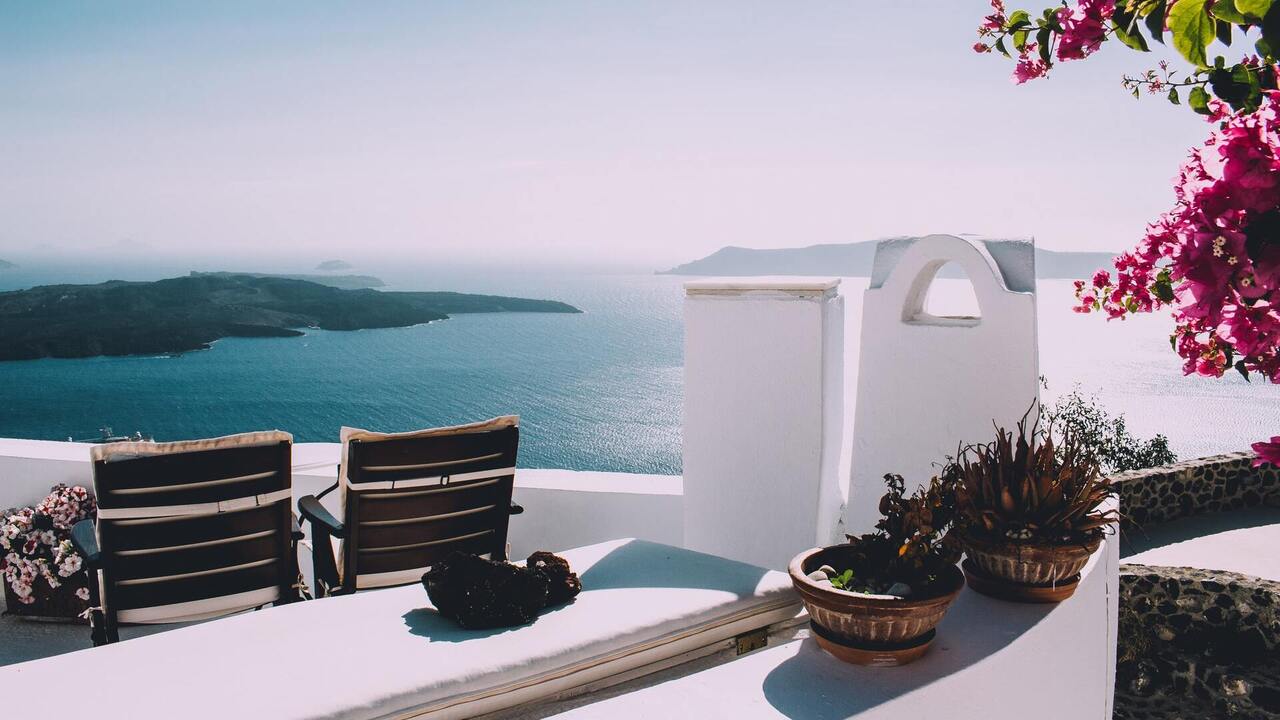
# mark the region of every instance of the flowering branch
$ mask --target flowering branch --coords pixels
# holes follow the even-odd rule
[[[1112,38],[1137,51],[1150,50],[1139,23],[1154,42],[1169,42],[1193,68],[1182,77],[1165,62],[1137,77],[1124,77],[1122,85],[1136,97],[1164,92],[1172,104],[1182,104],[1179,89],[1187,90],[1187,105],[1216,126],[1204,144],[1192,150],[1176,181],[1174,208],[1153,222],[1137,246],[1114,259],[1115,274],[1101,269],[1088,281],[1076,281],[1077,313],[1103,313],[1110,319],[1123,319],[1131,314],[1166,309],[1175,323],[1169,342],[1184,362],[1183,373],[1220,377],[1232,368],[1248,379],[1254,374],[1280,384],[1280,90],[1277,86],[1277,53],[1280,49],[1280,0],[1080,0],[1047,10],[1033,24],[1030,13],[1020,10],[1006,14],[1003,0],[990,0],[994,12],[983,20],[975,51],[1008,53],[1005,39],[1019,52],[1013,78],[1019,84],[1045,76],[1056,61],[1084,59]],[[1208,49],[1216,43],[1226,46],[1251,33],[1259,35],[1250,53],[1231,66],[1221,54],[1209,60]],[[1280,436],[1253,446],[1260,462],[1280,463]],[[1027,40],[1034,28],[1035,42]]]

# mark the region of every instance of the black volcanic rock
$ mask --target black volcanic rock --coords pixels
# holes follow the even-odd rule
[[[422,581],[433,604],[440,613],[467,629],[482,629],[517,626],[531,623],[546,603],[548,595],[548,581],[545,576],[508,563],[491,561],[480,557],[455,551],[442,561],[435,564],[422,576]]]
[[[577,308],[556,301],[451,293],[413,292],[384,292],[368,289],[346,290],[288,277],[222,274],[199,274],[151,282],[112,281],[95,285],[54,285],[0,293],[0,360],[170,353],[207,348],[211,342],[224,337],[298,336],[298,328],[315,327],[328,330],[404,327],[447,318],[450,313],[489,312],[534,312],[577,313]]]
[[[541,609],[566,603],[581,591],[581,583],[565,559],[545,551],[534,552],[523,567],[505,562],[493,561],[456,551],[431,567],[422,577],[422,582],[432,602],[440,613],[468,629],[480,629],[516,626],[531,623]]]
[[[526,561],[526,568],[546,578],[548,582],[547,606],[564,604],[578,595],[582,588],[581,582],[576,573],[573,573],[567,560],[547,551],[539,551],[530,555]]]

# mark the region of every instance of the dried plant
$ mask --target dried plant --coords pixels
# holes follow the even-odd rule
[[[890,474],[884,476],[888,491],[881,499],[879,506],[882,517],[876,525],[877,532],[847,538],[856,545],[851,577],[845,584],[848,589],[880,593],[897,583],[906,583],[917,593],[925,591],[948,566],[954,566],[959,558],[958,544],[947,535],[956,515],[954,494],[949,481],[936,477],[910,495],[905,495],[905,481],[900,475]]]
[[[943,474],[955,487],[958,526],[966,532],[989,540],[1044,544],[1086,543],[1100,536],[1106,526],[1116,523],[1119,515],[1113,510],[1103,512],[1099,506],[1115,492],[1109,480],[1102,476],[1098,457],[1069,426],[1055,433],[1052,424],[1042,430],[1038,420],[1029,429],[1025,415],[1018,425],[1018,435],[1000,428],[994,443],[964,447]]]

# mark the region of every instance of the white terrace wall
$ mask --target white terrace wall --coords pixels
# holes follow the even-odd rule
[[[520,559],[537,549],[562,550],[623,537],[634,537],[680,546],[683,534],[682,485],[681,477],[563,470],[519,469],[516,475],[515,501],[525,507],[525,514],[512,518],[509,536],[513,558]],[[64,483],[93,487],[88,443],[0,439],[0,509],[31,505],[43,498],[53,484]],[[334,482],[340,447],[337,443],[301,443],[294,445],[293,500],[307,494],[317,494]],[[337,513],[336,494],[330,493],[322,502]]]
[[[851,454],[852,476],[844,525],[851,534],[870,531],[878,516],[877,501],[884,492],[883,475],[893,472],[904,476],[909,491],[927,481],[938,470],[934,465],[953,455],[961,442],[989,441],[994,435],[993,421],[1011,430],[1038,398],[1039,388],[1034,257],[1034,245],[1027,241],[982,241],[946,235],[934,235],[918,239],[884,241],[878,245],[870,285],[864,296],[857,397]],[[930,288],[938,271],[949,262],[959,265],[971,281],[980,309],[980,317],[931,316],[925,309]]]
[[[843,501],[838,471],[843,407],[843,298],[837,294],[838,280],[750,278],[686,283],[685,320],[685,398],[683,432],[684,505],[684,542],[689,548],[781,570],[798,551],[833,541]]]

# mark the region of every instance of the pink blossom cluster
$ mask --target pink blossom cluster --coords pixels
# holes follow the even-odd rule
[[[1169,306],[1176,324],[1172,340],[1176,351],[1184,360],[1184,373],[1218,377],[1239,362],[1239,369],[1258,373],[1273,382],[1280,382],[1280,92],[1266,92],[1261,108],[1253,113],[1231,114],[1225,105],[1214,102],[1210,119],[1219,125],[1202,147],[1194,149],[1180,171],[1175,187],[1176,207],[1151,224],[1138,246],[1115,259],[1116,276],[1101,270],[1089,281],[1076,281],[1077,312],[1103,311],[1112,319]]]
[[[1098,49],[1106,38],[1107,24],[1116,10],[1116,0],[1080,0],[1075,7],[1064,6],[1057,11],[1058,20],[1063,29],[1059,37],[1056,53],[1058,60],[1070,60],[1083,59]]]
[[[1253,467],[1259,467],[1265,464],[1270,464],[1280,468],[1280,436],[1273,436],[1268,443],[1264,441],[1255,443],[1251,446],[1256,455],[1256,458],[1253,463]]]
[[[0,570],[5,581],[21,603],[31,604],[37,601],[37,593],[54,591],[67,581],[79,586],[74,593],[85,602],[89,597],[86,578],[77,575],[82,569],[83,559],[74,549],[69,539],[70,531],[74,524],[96,514],[96,500],[86,488],[57,485],[37,506],[7,511],[0,518]]]

